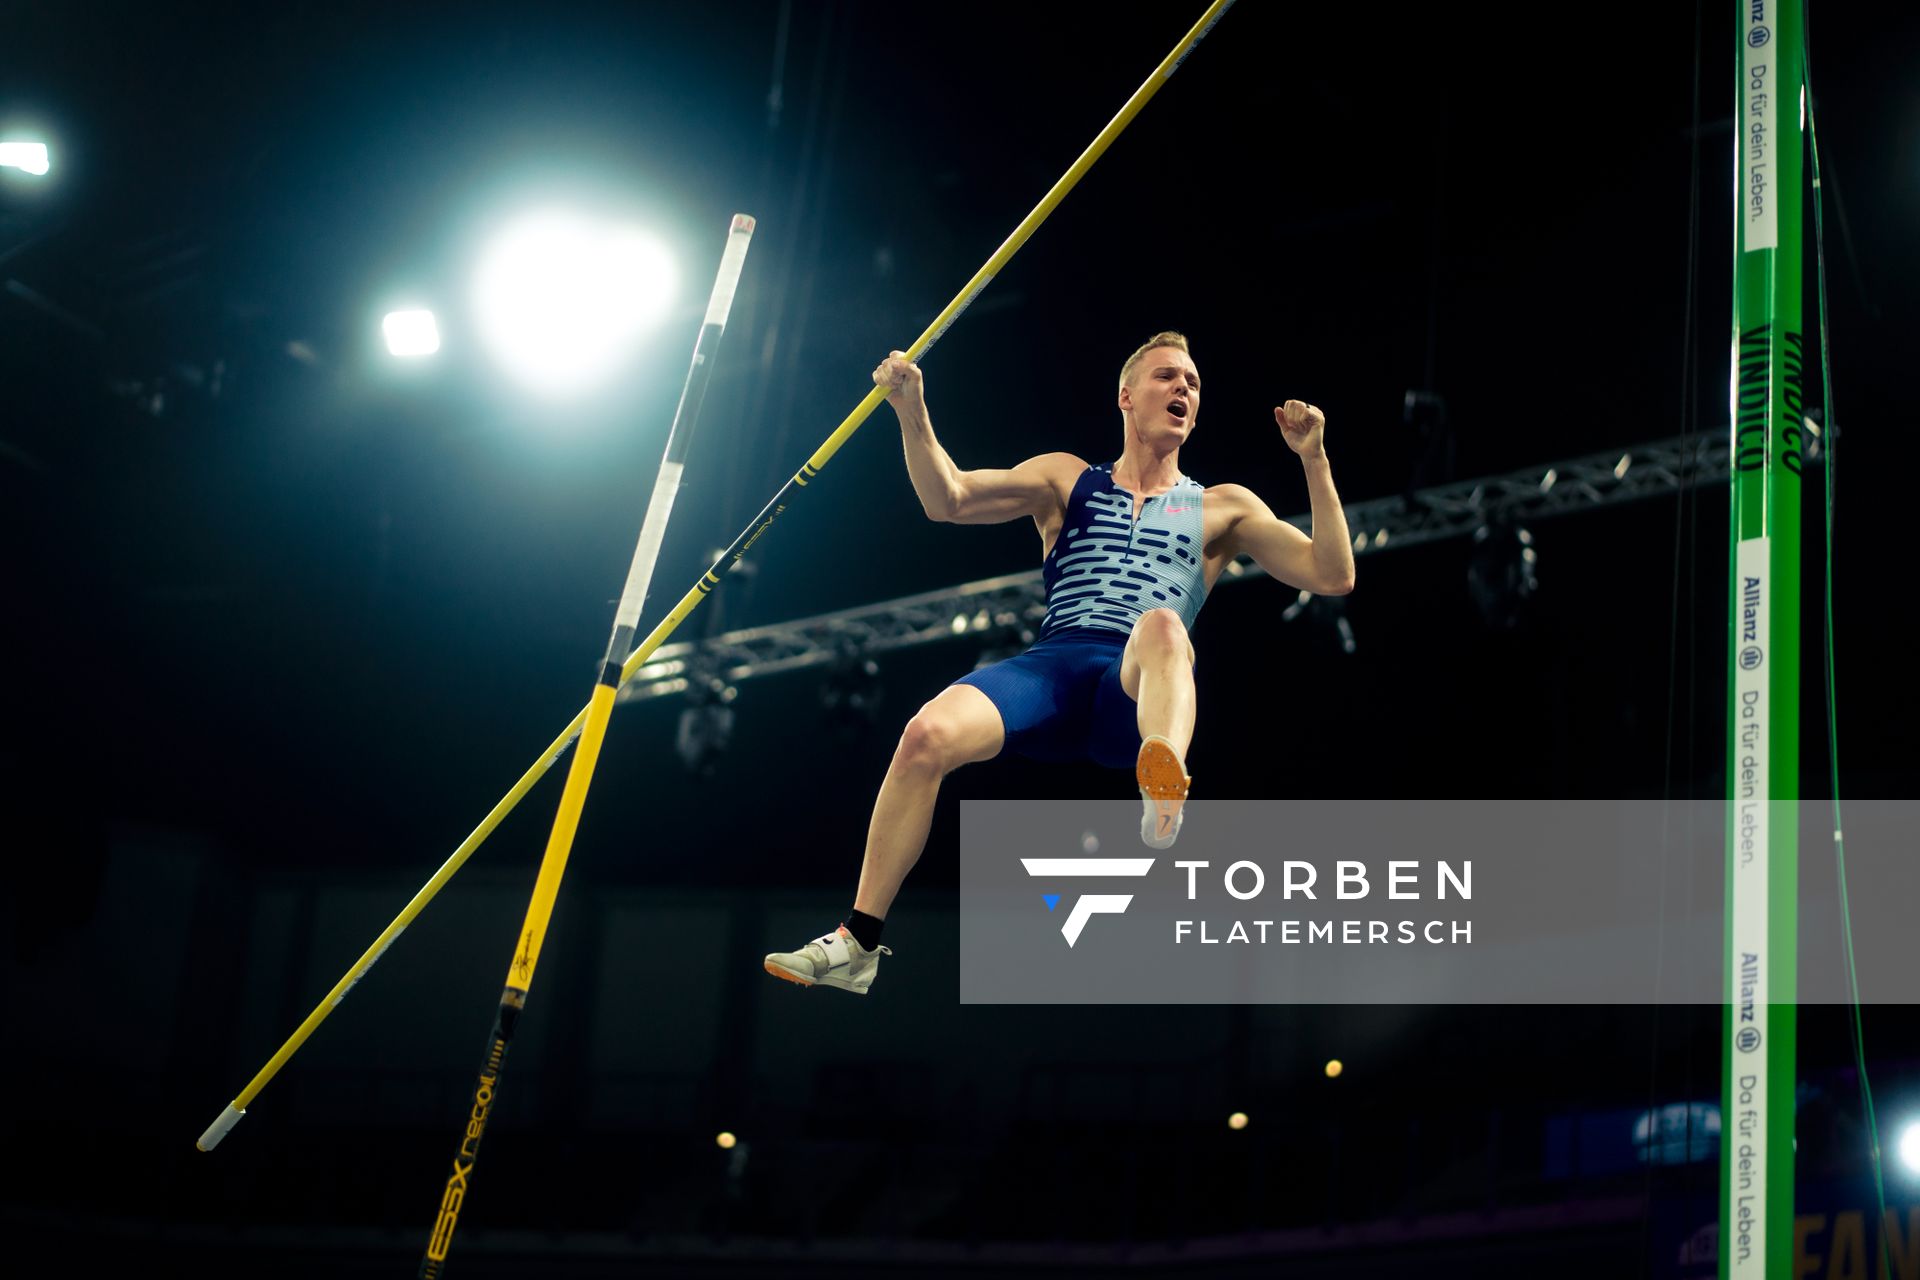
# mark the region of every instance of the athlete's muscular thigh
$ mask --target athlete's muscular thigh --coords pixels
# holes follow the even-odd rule
[[[1178,651],[1175,646],[1184,649],[1187,665],[1190,669],[1197,660],[1184,624],[1174,610],[1161,608],[1147,611],[1134,626],[1123,651],[1121,669],[1121,685],[1128,697],[1138,701],[1143,656],[1152,654],[1156,647]]]

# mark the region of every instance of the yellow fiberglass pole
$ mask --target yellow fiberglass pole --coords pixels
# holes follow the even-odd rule
[[[664,457],[616,611],[613,628],[588,706],[556,816],[492,1026],[471,1107],[419,1272],[423,1278],[438,1277],[444,1265],[512,1036],[529,991],[623,673],[622,658],[630,649],[677,492],[687,453],[755,225],[751,216],[735,215],[689,371],[669,432]]]

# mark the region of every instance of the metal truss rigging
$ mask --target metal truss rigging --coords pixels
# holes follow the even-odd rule
[[[1044,613],[1041,572],[1034,569],[811,617],[729,632],[709,639],[663,646],[620,691],[620,701],[629,702],[694,690],[729,697],[733,687],[743,680],[874,655],[971,634],[988,641],[998,632],[1013,646],[1029,637]],[[1356,556],[1469,535],[1488,523],[1523,523],[1630,502],[1704,483],[1726,482],[1728,437],[1721,432],[1669,439],[1346,505]],[[1265,576],[1245,557],[1226,567],[1221,582]],[[1311,516],[1299,515],[1289,521],[1310,533]]]

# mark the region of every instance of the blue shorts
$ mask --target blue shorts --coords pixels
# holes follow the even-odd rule
[[[1004,748],[1033,759],[1054,762],[1088,760],[1108,768],[1133,769],[1141,742],[1137,724],[1137,703],[1122,689],[1121,666],[1127,635],[1095,628],[1071,628],[1040,640],[1020,654],[971,673],[954,682],[979,688],[999,710],[1006,733]]]

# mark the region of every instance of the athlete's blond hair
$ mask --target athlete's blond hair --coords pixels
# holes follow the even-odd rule
[[[1132,353],[1123,364],[1120,375],[1120,386],[1130,385],[1131,377],[1137,365],[1147,352],[1157,348],[1165,347],[1177,349],[1192,356],[1186,336],[1178,331],[1167,330],[1156,333]]]

